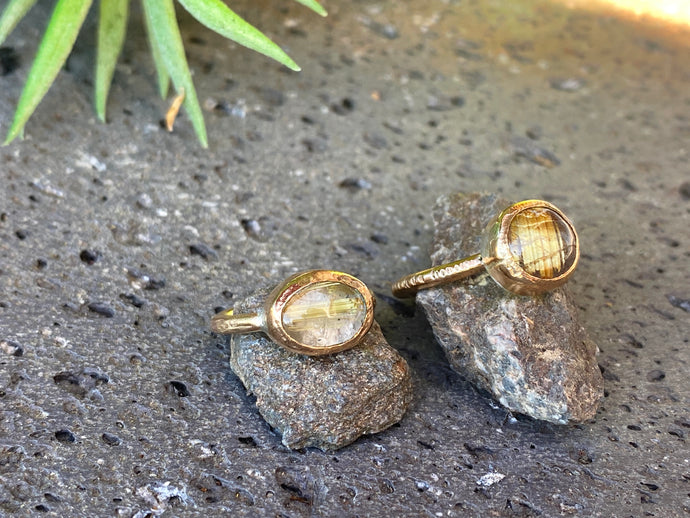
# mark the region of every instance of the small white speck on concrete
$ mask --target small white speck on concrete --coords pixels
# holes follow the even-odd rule
[[[488,472],[477,480],[477,485],[484,487],[489,487],[499,482],[505,478],[505,475],[497,472]]]

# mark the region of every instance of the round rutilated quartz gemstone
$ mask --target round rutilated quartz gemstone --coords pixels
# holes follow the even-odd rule
[[[282,317],[282,322],[284,329],[291,338],[304,345],[316,347],[325,347],[340,344],[352,338],[359,332],[366,318],[366,304],[361,294],[355,289],[343,283],[331,281],[323,281],[308,286],[297,293],[288,301],[283,310]]]
[[[535,277],[546,279],[552,279],[558,277],[567,271],[572,265],[576,258],[576,250],[575,235],[565,220],[553,210],[538,207],[525,209],[514,216],[509,226],[508,239],[509,248],[513,256],[527,273]]]

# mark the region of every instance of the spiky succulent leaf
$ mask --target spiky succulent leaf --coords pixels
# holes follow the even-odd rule
[[[167,97],[170,81],[170,77],[164,62],[163,61],[157,42],[153,37],[153,30],[150,25],[150,17],[144,16],[145,23],[147,31],[147,36],[157,74],[159,93],[162,99]]]
[[[106,103],[116,63],[124,42],[128,13],[129,0],[101,0],[100,5],[96,64],[95,87],[95,106],[98,118],[105,122]]]
[[[257,29],[240,17],[230,9],[220,0],[179,0],[180,4],[194,17],[201,23],[216,32],[242,45],[272,58],[291,69],[296,71],[300,70],[299,66],[277,45]]]
[[[0,43],[1,45],[17,24],[31,8],[35,4],[37,0],[10,0],[0,16]]]
[[[90,7],[92,0],[58,0],[41,42],[21,95],[13,121],[5,141],[5,145],[9,143],[21,133],[25,124],[52,84],[71,51],[85,17]]]
[[[318,14],[325,17],[327,14],[326,10],[315,0],[294,0],[299,3],[309,8]]]
[[[176,18],[174,6],[172,0],[142,0],[145,15],[148,19],[148,25],[151,30],[151,37],[160,52],[160,57],[174,85],[178,92],[184,90],[185,94],[184,106],[191,121],[202,147],[208,147],[206,131],[202,112],[199,104],[184,50],[183,44]]]

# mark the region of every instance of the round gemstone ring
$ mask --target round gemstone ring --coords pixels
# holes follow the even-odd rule
[[[393,284],[392,289],[394,295],[398,297],[412,296],[419,290],[466,278],[486,270],[495,281],[508,291],[522,295],[534,295],[552,290],[563,284],[576,268],[580,254],[578,237],[573,225],[565,215],[554,205],[542,200],[527,200],[512,204],[488,224],[483,235],[481,253],[450,263],[437,266],[403,277]]]
[[[218,313],[211,319],[211,327],[214,332],[224,334],[263,332],[274,342],[293,352],[313,356],[331,354],[351,348],[358,344],[371,327],[374,319],[374,297],[365,284],[349,274],[330,270],[310,270],[292,275],[270,293],[264,305],[255,312],[237,315],[230,309]]]

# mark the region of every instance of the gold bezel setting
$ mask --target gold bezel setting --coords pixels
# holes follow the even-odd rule
[[[562,285],[573,273],[578,263],[580,254],[579,239],[573,225],[563,212],[551,203],[541,200],[527,200],[513,204],[499,214],[487,227],[485,231],[481,255],[484,266],[493,279],[506,289],[514,293],[524,295],[533,295],[550,291]],[[557,215],[567,227],[571,237],[574,256],[567,269],[555,277],[545,278],[535,276],[526,271],[510,249],[510,241],[509,236],[512,222],[517,215],[529,209],[545,209],[551,211]]]
[[[235,316],[232,309],[224,311],[212,317],[211,326],[214,331],[221,334],[243,333],[260,331],[265,333],[274,342],[293,352],[313,356],[327,355],[350,349],[359,343],[373,325],[375,300],[372,293],[364,283],[355,277],[346,273],[332,270],[309,270],[292,275],[272,290],[263,306],[254,313]],[[354,290],[361,298],[365,306],[365,316],[359,329],[348,339],[339,343],[324,345],[315,345],[302,343],[290,336],[283,323],[283,313],[293,299],[315,284],[329,282],[340,283]]]

